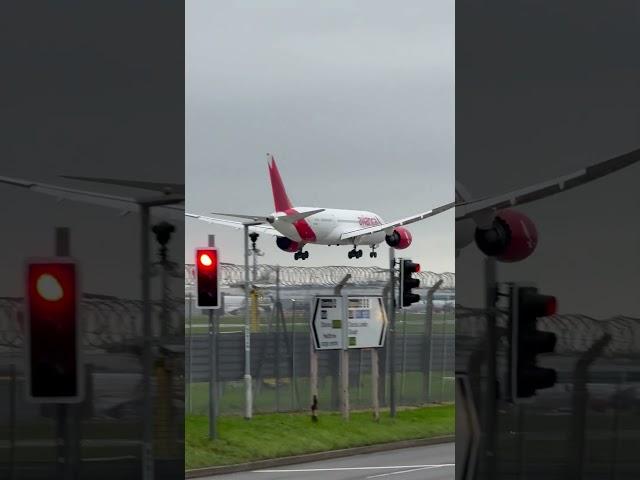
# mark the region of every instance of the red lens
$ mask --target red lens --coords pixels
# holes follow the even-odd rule
[[[202,266],[208,267],[212,265],[213,263],[211,256],[207,253],[201,253],[199,257],[199,261]]]
[[[416,273],[421,271],[421,269],[420,264],[415,264],[415,271]]]

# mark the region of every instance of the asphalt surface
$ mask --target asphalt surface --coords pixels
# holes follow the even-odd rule
[[[212,480],[359,480],[372,480],[376,479],[385,480],[453,480],[455,476],[454,465],[454,443],[411,448],[341,458],[240,473],[207,477]]]

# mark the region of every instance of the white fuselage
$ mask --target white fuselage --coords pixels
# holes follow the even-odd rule
[[[284,236],[297,242],[325,245],[375,245],[384,242],[386,233],[382,231],[356,238],[341,240],[342,234],[356,230],[380,225],[384,223],[381,217],[374,213],[366,211],[335,209],[325,209],[325,210],[293,223],[280,219],[276,219],[272,226]],[[294,212],[302,213],[317,209],[309,207],[293,207]],[[283,212],[275,212],[274,217],[282,216]]]

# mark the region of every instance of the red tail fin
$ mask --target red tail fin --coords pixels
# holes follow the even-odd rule
[[[269,171],[274,201],[275,211],[284,211],[292,208],[292,205],[287,195],[284,185],[274,159],[270,154]]]

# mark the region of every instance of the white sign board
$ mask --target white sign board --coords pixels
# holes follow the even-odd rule
[[[374,296],[360,296],[358,297],[348,297],[347,313],[348,319],[348,330],[347,335],[349,348],[368,348],[383,347],[387,326],[387,319],[382,297]],[[320,296],[315,298],[312,307],[311,327],[313,334],[316,350],[343,349],[343,297],[337,296]]]

